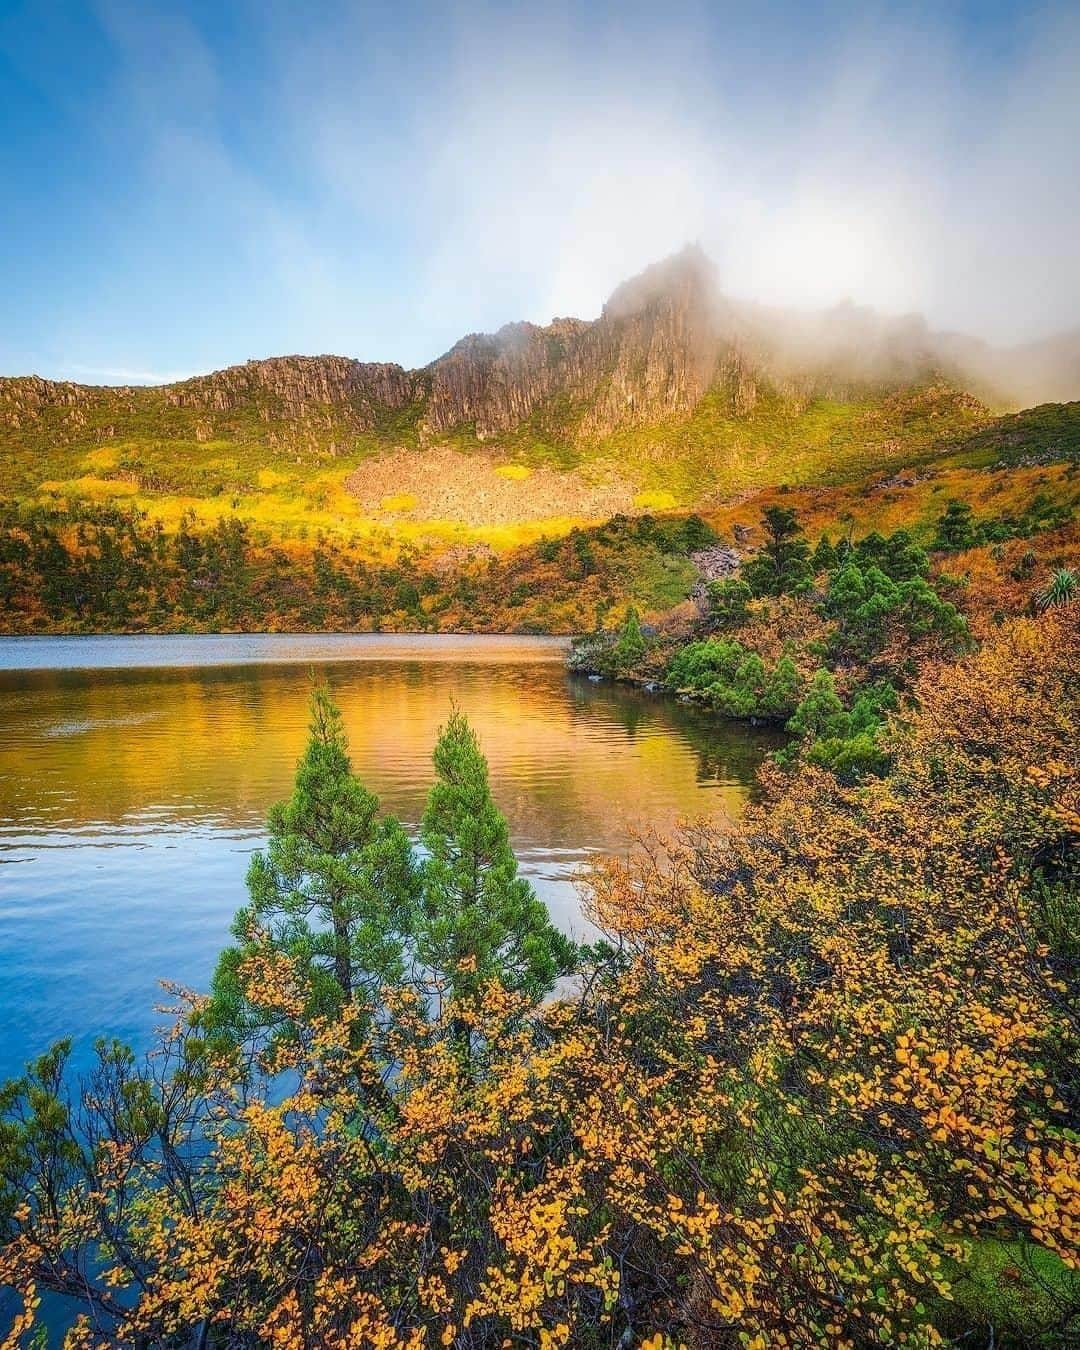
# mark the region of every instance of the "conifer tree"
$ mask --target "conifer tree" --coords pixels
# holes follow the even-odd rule
[[[842,737],[848,732],[850,720],[836,692],[834,675],[826,669],[820,669],[815,673],[808,690],[787,724],[788,731],[805,739],[828,737]]]
[[[763,511],[762,524],[766,537],[761,549],[742,566],[742,577],[755,596],[776,596],[801,593],[811,587],[813,576],[810,548],[794,510],[773,505]]]
[[[745,623],[749,616],[749,603],[753,597],[749,586],[739,577],[729,577],[708,583],[706,588],[709,604],[710,615],[719,627],[733,628]]]
[[[939,551],[961,551],[975,546],[978,542],[978,535],[972,519],[971,507],[966,503],[953,499],[948,502],[945,510],[936,523],[936,534],[931,547]]]
[[[790,655],[784,654],[766,680],[759,704],[760,713],[765,716],[776,718],[787,718],[791,716],[799,701],[799,676],[797,667]]]
[[[900,528],[886,538],[875,531],[860,539],[853,549],[854,556],[861,567],[874,566],[894,581],[899,582],[910,580],[925,574],[928,569],[929,560],[924,550],[915,543],[909,531]]]
[[[538,1000],[551,990],[557,977],[573,968],[577,947],[551,924],[547,911],[526,880],[517,875],[517,862],[510,846],[507,822],[491,798],[487,766],[474,733],[462,711],[455,709],[441,732],[433,755],[437,778],[430,791],[421,826],[421,839],[430,856],[422,864],[423,906],[417,945],[419,960],[443,980],[453,996],[471,996],[485,983],[497,978],[510,991],[521,991]]]
[[[621,632],[613,653],[615,667],[617,672],[622,673],[630,670],[639,663],[645,653],[645,642],[640,626],[640,620],[636,609],[632,605],[627,612]]]
[[[309,989],[311,1012],[330,1012],[357,995],[373,996],[380,987],[403,977],[406,943],[418,897],[418,881],[410,841],[397,819],[378,817],[378,799],[353,776],[342,717],[324,686],[312,692],[310,739],[298,767],[292,796],[270,808],[268,849],[255,853],[246,876],[250,903],[239,911],[232,927],[239,944],[222,952],[214,979],[211,1018],[221,1024],[239,1026],[258,1021],[258,1012],[246,1004],[238,970],[247,955],[269,948],[291,955]]]
[[[837,550],[825,532],[820,537],[812,555],[812,567],[815,575],[833,570],[838,566],[839,560]]]

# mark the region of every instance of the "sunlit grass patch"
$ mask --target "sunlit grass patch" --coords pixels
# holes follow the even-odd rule
[[[510,524],[468,525],[452,519],[396,520],[386,533],[395,546],[406,544],[422,549],[445,547],[451,545],[468,546],[483,545],[498,553],[506,553],[532,544],[541,539],[562,537],[574,529],[601,523],[595,520],[566,516]]]
[[[80,497],[103,501],[113,498],[131,498],[137,495],[139,490],[137,484],[123,479],[107,479],[92,475],[85,475],[78,478],[66,480],[47,480],[41,483],[41,491],[51,496]]]
[[[644,510],[672,510],[678,505],[675,495],[668,491],[659,489],[653,489],[640,492],[634,496],[634,506]]]
[[[115,446],[103,446],[88,452],[83,458],[82,463],[87,470],[107,471],[116,468],[120,460],[120,450]]]
[[[924,544],[929,543],[948,500],[955,498],[971,505],[978,522],[1023,513],[1040,494],[1055,503],[1079,505],[1080,483],[1066,463],[993,470],[954,466],[947,461],[941,467],[878,471],[874,476],[839,485],[765,486],[755,492],[742,492],[730,502],[703,513],[719,534],[730,539],[735,525],[755,527],[767,505],[780,505],[795,509],[811,539],[826,531],[834,540],[850,532],[859,535],[875,530],[886,535],[900,528],[912,531]]]
[[[291,481],[291,476],[268,467],[258,469],[257,478],[258,485],[261,489],[270,490],[279,487]]]

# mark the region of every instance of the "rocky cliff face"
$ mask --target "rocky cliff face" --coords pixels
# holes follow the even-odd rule
[[[723,314],[712,268],[700,250],[693,247],[618,288],[595,323],[563,318],[543,328],[528,324],[509,325],[493,336],[468,337],[430,367],[431,391],[421,428],[430,439],[464,424],[474,425],[479,440],[489,440],[511,431],[558,398],[560,419],[575,439],[599,439],[620,428],[690,413],[716,377],[725,356],[732,358],[731,333],[724,334],[719,321]]]
[[[163,388],[166,405],[194,413],[196,436],[202,440],[231,431],[235,418],[255,414],[265,425],[266,438],[272,444],[322,444],[332,454],[344,449],[350,435],[373,430],[385,414],[400,411],[416,399],[420,382],[417,375],[391,363],[365,363],[337,356],[290,356],[250,362]]]
[[[930,334],[920,320],[890,321],[848,305],[820,315],[796,315],[728,302],[720,295],[712,266],[700,250],[692,246],[618,287],[595,322],[561,318],[544,327],[524,323],[508,325],[493,335],[470,335],[422,371],[334,356],[293,356],[256,361],[160,388],[102,388],[30,378],[0,380],[0,430],[8,441],[33,435],[57,444],[137,434],[179,438],[256,437],[275,445],[312,446],[335,454],[359,434],[375,431],[388,445],[403,436],[423,446],[461,432],[489,443],[531,424],[549,440],[580,444],[600,440],[621,429],[686,417],[709,391],[719,396],[732,416],[749,414],[766,388],[800,404],[815,395],[843,399],[858,387],[897,388],[925,378],[936,368],[963,380],[962,344]]]
[[[350,408],[361,424],[371,425],[379,409],[401,409],[415,397],[417,378],[396,364],[360,362],[338,356],[291,356],[255,361],[165,387],[165,398],[170,406],[228,413],[251,403],[271,410],[279,416],[300,418],[311,406]]]
[[[104,439],[133,429],[137,419],[150,424],[139,428],[164,437],[191,433],[199,440],[236,433],[242,423],[262,422],[269,441],[288,440],[293,433],[301,439],[318,429],[342,435],[371,430],[383,415],[406,408],[417,396],[421,377],[392,364],[360,362],[339,356],[290,356],[247,363],[163,387],[105,387],[44,380],[35,376],[0,380],[0,427],[27,432],[47,430],[57,440],[75,440],[91,431]]]
[[[132,409],[138,391],[127,387],[116,387],[105,390],[64,381],[49,381],[36,376],[0,379],[0,424],[14,429],[28,429],[41,422],[51,413],[53,425],[69,426],[73,432],[86,425],[86,412],[105,400],[127,409]]]
[[[688,414],[719,374],[732,379],[737,407],[753,405],[753,384],[716,320],[722,312],[711,265],[698,249],[688,249],[618,288],[596,322],[560,318],[544,328],[526,323],[509,324],[494,335],[470,335],[422,371],[407,371],[393,364],[363,363],[338,356],[293,356],[257,361],[159,388],[104,388],[30,378],[0,381],[0,423],[14,430],[45,425],[60,438],[74,439],[91,429],[102,436],[121,432],[132,417],[159,414],[164,436],[193,428],[198,440],[236,432],[238,420],[255,418],[265,424],[271,441],[287,437],[290,426],[301,439],[317,432],[340,436],[373,429],[389,415],[415,407],[417,439],[428,444],[464,428],[481,441],[493,441],[539,415],[557,419],[559,433],[571,440],[599,439],[622,427]]]

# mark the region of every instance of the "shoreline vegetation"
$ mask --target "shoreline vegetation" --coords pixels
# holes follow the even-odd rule
[[[847,781],[882,772],[890,762],[884,739],[890,716],[910,705],[913,683],[925,667],[950,661],[972,649],[989,616],[973,609],[970,618],[961,611],[963,588],[940,563],[932,571],[931,554],[947,559],[982,542],[969,507],[953,499],[939,517],[929,552],[906,529],[833,539],[823,532],[812,549],[794,508],[769,505],[761,518],[761,548],[740,564],[728,550],[722,575],[702,586],[696,607],[677,623],[646,628],[631,605],[621,627],[573,640],[568,667],[593,679],[611,678],[701,704],[725,719],[777,725],[792,735],[795,744],[777,757],[789,763],[794,755],[834,771]],[[1043,587],[1029,592],[1026,608],[1029,613],[1071,600],[1077,594],[1078,576],[1071,568],[1057,568]],[[1009,574],[1013,584],[1036,572],[1035,553],[1028,551]],[[999,609],[989,622],[1000,625],[1003,615]]]
[[[0,1090],[0,1278],[22,1301],[6,1346],[36,1345],[44,1292],[76,1310],[65,1346],[224,1350],[266,1346],[697,1350],[944,1345],[1055,1350],[1080,1336],[1080,642],[1075,462],[1032,449],[1026,414],[953,457],[881,479],[759,488],[698,513],[669,506],[453,557],[401,543],[378,556],[333,533],[284,538],[226,511],[212,523],[185,512],[169,530],[142,509],[85,500],[7,502],[0,514],[0,601],[11,632],[295,630],[572,634],[570,670],[662,690],[727,719],[770,722],[791,738],[764,766],[742,819],[638,839],[628,858],[598,861],[581,880],[584,909],[602,939],[571,945],[521,878],[472,728],[449,709],[417,847],[353,774],[337,710],[320,691],[292,797],[277,806],[209,993],[172,988],[172,1024],[148,1055],[103,1039],[89,1074],[75,1076],[63,1041]]]
[[[351,771],[338,713],[322,691],[313,694],[311,738],[290,798],[270,812],[270,845],[253,859],[243,908],[209,996],[173,988],[173,1024],[148,1056],[102,1040],[92,1072],[74,1080],[61,1042],[0,1091],[0,1275],[23,1299],[9,1345],[33,1335],[42,1290],[67,1296],[78,1311],[67,1346],[499,1345],[796,1346],[1066,1345],[1078,1323],[1080,929],[1076,744],[1080,657],[1075,598],[1065,598],[914,674],[903,710],[882,710],[878,764],[828,765],[806,753],[761,772],[762,799],[730,828],[701,825],[595,866],[583,881],[586,909],[604,940],[573,950],[520,879],[474,735],[456,712],[440,736],[419,855]],[[648,640],[628,619],[616,645],[636,659]],[[573,971],[573,992],[551,999],[556,975]]]

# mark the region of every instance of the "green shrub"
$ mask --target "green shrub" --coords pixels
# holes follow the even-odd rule
[[[708,583],[707,590],[710,615],[720,627],[738,627],[749,618],[749,603],[752,598],[751,589],[743,579],[732,577]]]
[[[793,509],[770,506],[763,512],[762,523],[766,538],[762,548],[743,565],[742,577],[755,596],[775,596],[804,593],[812,585],[813,575],[809,545]]]

